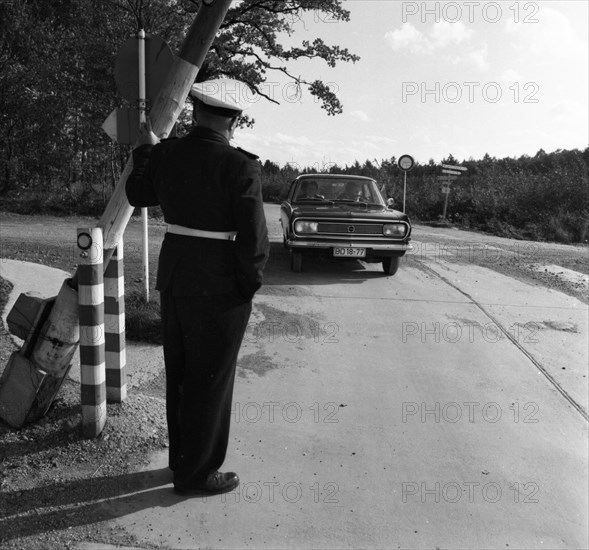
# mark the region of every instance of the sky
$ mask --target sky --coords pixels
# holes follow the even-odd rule
[[[233,143],[281,166],[289,163],[300,167],[329,168],[329,164],[350,165],[357,161],[378,161],[409,154],[419,163],[438,162],[452,154],[458,161],[482,158],[486,153],[497,158],[535,155],[538,150],[583,149],[589,145],[588,38],[588,5],[587,0],[418,2],[395,0],[344,0],[343,7],[350,11],[350,22],[330,20],[324,13],[309,13],[301,20],[293,20],[294,34],[281,40],[287,46],[320,37],[328,44],[345,47],[362,58],[356,63],[341,62],[333,69],[321,60],[297,60],[286,65],[290,72],[310,81],[320,78],[336,92],[343,105],[343,113],[331,117],[307,91],[297,94],[295,88],[277,72],[269,72],[264,91],[279,101],[279,106],[259,97],[246,112],[257,121],[252,129],[238,129]]]

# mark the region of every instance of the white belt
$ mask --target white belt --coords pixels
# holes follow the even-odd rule
[[[234,231],[224,232],[208,231],[190,228],[184,226],[172,224],[168,224],[167,232],[175,234],[213,239],[234,241],[238,232]]]

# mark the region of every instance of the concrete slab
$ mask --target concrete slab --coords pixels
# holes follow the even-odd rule
[[[547,288],[523,283],[489,269],[473,265],[467,266],[436,260],[423,263],[472,298],[488,316],[482,323],[475,324],[469,319],[446,315],[446,321],[439,323],[440,337],[453,340],[466,338],[494,343],[510,339],[513,344],[525,350],[537,364],[530,363],[530,369],[536,367],[544,371],[587,413],[589,409],[589,381],[588,377],[589,361],[589,307],[577,299]]]
[[[7,316],[19,295],[26,292],[33,292],[44,298],[49,298],[57,295],[65,279],[70,278],[71,274],[59,269],[49,267],[39,264],[4,258],[0,258],[0,276],[12,283],[13,289],[10,295],[6,306],[2,315],[2,321],[7,331],[6,320]],[[15,344],[20,347],[23,343],[22,340],[12,335]]]

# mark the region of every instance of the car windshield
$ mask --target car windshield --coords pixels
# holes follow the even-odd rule
[[[373,204],[384,205],[384,201],[374,181],[370,180],[322,178],[319,177],[315,178],[307,178],[300,180],[294,192],[293,197],[294,202],[316,202],[327,201],[356,203],[354,202]]]

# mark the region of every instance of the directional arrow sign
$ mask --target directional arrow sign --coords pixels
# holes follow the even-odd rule
[[[442,169],[442,173],[449,174],[457,175],[458,176],[462,174],[462,172],[454,170],[446,169]]]
[[[469,170],[465,167],[460,166],[452,165],[441,164],[442,168],[452,169],[462,171],[466,171]]]

